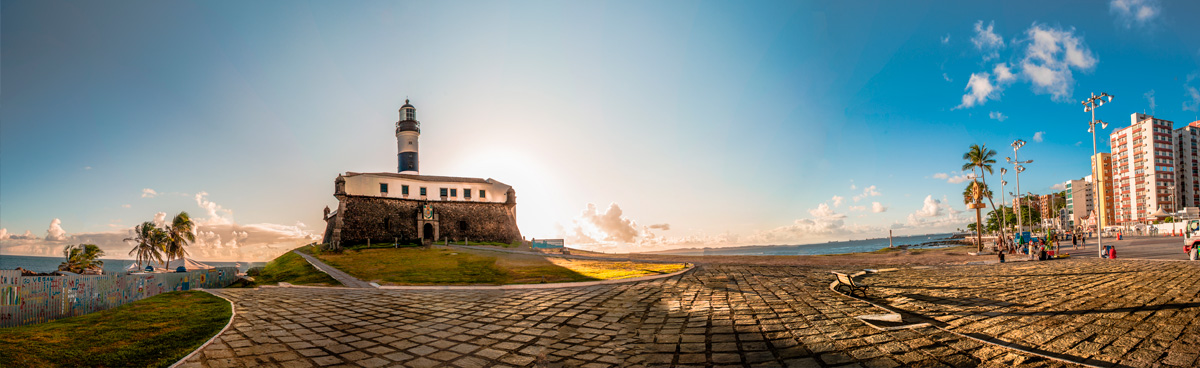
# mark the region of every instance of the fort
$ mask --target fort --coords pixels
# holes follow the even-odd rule
[[[459,241],[492,242],[510,243],[522,239],[516,223],[516,193],[512,187],[494,179],[419,175],[418,146],[421,125],[416,119],[416,109],[407,100],[400,110],[400,120],[395,124],[398,147],[398,173],[365,173],[347,172],[336,177],[334,184],[334,196],[338,201],[337,209],[332,211],[326,206],[323,218],[327,222],[323,242],[337,246],[345,246],[365,243]]]

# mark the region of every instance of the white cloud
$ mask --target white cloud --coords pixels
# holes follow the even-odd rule
[[[1021,63],[1022,72],[1032,82],[1035,93],[1051,95],[1053,100],[1062,102],[1068,101],[1073,90],[1074,82],[1072,70],[1090,71],[1098,61],[1091,51],[1075,33],[1075,29],[1065,30],[1048,27],[1035,23],[1026,32],[1030,43],[1025,52],[1025,56]]]
[[[847,217],[843,214],[839,214],[834,211],[825,203],[820,203],[817,208],[811,209],[808,212],[814,217],[824,219],[840,219]]]
[[[131,208],[131,205],[129,204],[122,204],[121,207],[124,208]]]
[[[945,173],[935,173],[932,177],[936,179],[945,180],[949,183],[955,184],[964,182],[974,179],[973,175],[969,173],[962,173],[958,175],[954,175]]]
[[[1000,112],[996,111],[993,111],[989,113],[989,118],[1002,122],[1008,118],[1009,117]]]
[[[877,213],[881,213],[887,211],[887,207],[883,206],[880,202],[873,202],[872,205],[872,212]]]
[[[998,56],[998,50],[1004,47],[1004,43],[1003,38],[994,32],[994,21],[989,23],[985,29],[982,20],[978,20],[974,27],[975,35],[970,39],[976,48],[984,53],[983,59],[986,61]]]
[[[605,211],[600,212],[595,204],[588,203],[582,212],[573,222],[571,232],[566,234],[569,241],[585,244],[604,242],[635,243],[642,234],[639,231],[639,227],[636,222],[623,216],[623,211],[616,203],[612,203]]]
[[[947,73],[943,73],[943,78],[948,82],[953,82],[953,81],[949,76]]]
[[[832,201],[835,208],[841,205],[844,201],[844,197],[835,195],[832,197]]]
[[[1144,27],[1150,24],[1161,12],[1161,7],[1158,0],[1112,0],[1110,3],[1110,12],[1116,15],[1116,22],[1126,28],[1139,27]]]
[[[90,166],[86,166],[85,165],[84,170],[90,170],[93,168]]]
[[[996,92],[996,86],[990,80],[990,75],[985,72],[981,73],[972,73],[964,90],[968,91],[962,98],[962,103],[955,108],[967,108],[983,104],[988,98],[994,98],[993,92]]]
[[[1009,66],[1005,63],[1000,63],[995,66],[993,70],[996,77],[997,82],[1002,83],[1008,82],[1014,80],[1016,77],[1012,72]]]
[[[670,230],[670,225],[666,223],[662,223],[664,224],[653,224],[649,226],[650,229],[663,230]]]
[[[1045,132],[1043,131],[1039,131],[1034,134],[1032,139],[1036,142],[1043,142],[1044,140],[1044,136]]]
[[[150,188],[143,188],[141,197],[144,198],[152,198],[158,195],[158,193],[154,190]]]
[[[232,214],[232,210],[226,209],[204,197],[208,195],[208,192],[201,191],[194,196],[196,203],[204,210],[208,218],[197,221],[209,224],[228,224],[233,223]]]
[[[1079,146],[1082,145],[1083,142],[1081,141],[1077,141],[1077,144],[1076,142],[1075,146]]]
[[[941,38],[941,43],[944,44],[948,44],[950,40],[950,34],[948,34]]]
[[[1150,109],[1150,114],[1153,115],[1156,107],[1155,92],[1153,89],[1144,94],[1144,98],[1146,98],[1148,105]]]
[[[862,194],[854,196],[853,199],[856,202],[868,197],[877,196],[882,195],[876,190],[876,186],[872,185],[863,189]]]
[[[908,215],[906,223],[893,225],[893,228],[913,227],[922,228],[953,229],[954,226],[959,226],[969,221],[959,216],[962,211],[956,210],[943,200],[934,199],[932,195],[928,195],[923,201],[922,208]]]
[[[51,241],[60,241],[66,239],[66,233],[61,226],[61,220],[55,217],[51,222],[44,240]]]
[[[852,205],[847,208],[851,211],[865,211],[866,209],[866,207],[864,206],[860,206]]]
[[[1185,97],[1191,99],[1183,101],[1182,105],[1182,109],[1186,111],[1191,111],[1195,112],[1200,110],[1200,91],[1195,87],[1189,86],[1185,86]]]
[[[1066,185],[1063,183],[1059,183],[1051,186],[1050,189],[1053,190],[1059,191],[1064,190],[1066,189]]]
[[[8,234],[8,232],[6,228],[0,228],[0,240],[8,239],[10,234]]]

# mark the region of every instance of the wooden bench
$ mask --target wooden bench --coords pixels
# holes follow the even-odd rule
[[[853,296],[854,291],[860,291],[864,297],[868,288],[868,286],[858,284],[854,281],[853,277],[847,274],[838,272],[830,272],[837,276],[837,284],[833,289]]]

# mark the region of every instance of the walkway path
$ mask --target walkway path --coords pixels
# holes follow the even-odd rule
[[[357,288],[374,288],[374,286],[369,283],[356,278],[321,261],[315,257],[298,251],[293,250],[293,253],[301,256],[317,269],[328,274],[346,287]]]
[[[693,272],[655,281],[561,289],[488,291],[424,291],[334,288],[272,288],[211,290],[238,304],[232,328],[182,366],[188,367],[309,366],[497,367],[530,366],[548,367],[705,366],[753,367],[916,366],[926,367],[1023,366],[1064,366],[1056,362],[996,347],[930,327],[882,332],[865,325],[853,317],[882,312],[869,304],[830,291],[828,269],[770,266],[701,265]]]

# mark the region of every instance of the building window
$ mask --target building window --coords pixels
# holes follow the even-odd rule
[[[485,190],[482,190],[482,189],[478,191],[479,197],[480,198],[486,198],[486,194]]]
[[[386,194],[388,191],[388,184],[386,183],[380,183],[380,191],[382,194]]]
[[[458,227],[460,231],[464,231],[468,230],[468,225],[466,221],[458,221]]]
[[[450,196],[453,197],[457,197],[457,189],[453,188],[451,189],[450,190]]]
[[[470,199],[471,197],[471,189],[465,189],[463,190],[464,196],[465,198]]]
[[[426,196],[426,187],[421,187],[420,186],[419,191],[420,196]]]
[[[448,189],[446,188],[440,188],[440,196],[445,197],[448,195]]]
[[[407,185],[402,185],[402,195],[407,196],[409,193],[409,186]]]

